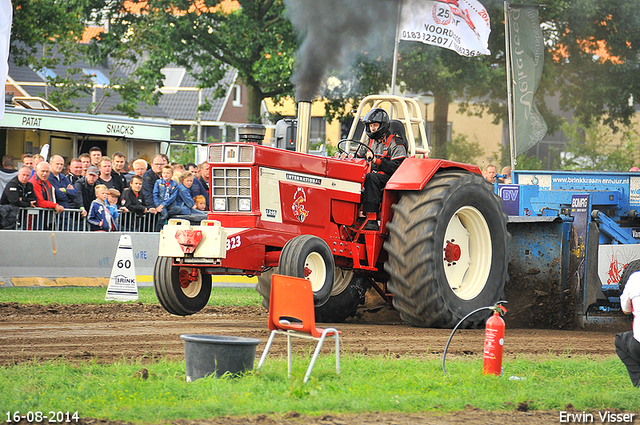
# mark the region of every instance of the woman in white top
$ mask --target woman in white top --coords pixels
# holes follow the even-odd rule
[[[634,317],[632,330],[624,333],[617,334],[615,338],[615,345],[617,354],[626,367],[632,382],[635,387],[640,387],[640,272],[640,260],[634,260],[626,266],[620,280],[620,286],[622,293],[620,300],[622,309],[625,314],[629,314],[633,313]]]

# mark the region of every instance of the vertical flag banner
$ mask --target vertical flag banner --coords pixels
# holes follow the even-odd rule
[[[540,141],[546,135],[547,127],[534,102],[534,96],[541,78],[543,67],[544,41],[540,25],[538,7],[529,5],[511,4],[508,7],[508,22],[512,79],[512,93],[514,130],[513,135],[514,157],[528,150]]]
[[[416,41],[453,50],[462,56],[471,57],[482,55],[489,55],[488,42],[490,31],[490,22],[489,15],[481,4],[476,0],[404,0],[402,5],[398,37],[399,41]]]
[[[12,19],[12,4],[10,0],[0,0],[0,85],[2,88],[2,93],[5,94],[5,88],[8,72],[8,62],[10,42],[10,38]],[[5,109],[4,104],[4,98],[0,104],[0,120],[3,118]]]

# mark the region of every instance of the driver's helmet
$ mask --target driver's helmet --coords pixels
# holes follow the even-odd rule
[[[371,139],[379,139],[383,137],[387,132],[389,128],[390,124],[390,119],[388,113],[384,109],[380,108],[374,108],[367,113],[362,122],[365,124],[365,129],[367,136]],[[379,128],[375,132],[371,132],[369,124],[374,123],[380,123]]]

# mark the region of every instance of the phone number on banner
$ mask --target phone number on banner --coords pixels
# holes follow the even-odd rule
[[[454,47],[455,51],[461,55],[468,57],[473,57],[482,55],[483,53],[479,51],[465,48],[457,44],[454,44]]]
[[[448,49],[451,49],[462,55],[469,57],[479,56],[484,53],[474,49],[470,49],[460,46],[460,37],[456,34],[449,30],[436,27],[441,34],[435,34],[430,32],[410,31],[402,31],[401,39],[409,41],[419,41],[425,43],[444,47]]]
[[[412,41],[420,41],[424,43],[434,44],[444,46],[450,49],[453,42],[454,42],[453,38],[442,35],[432,34],[433,33],[424,32],[402,31],[402,39]],[[451,32],[447,30],[444,30],[449,36]]]

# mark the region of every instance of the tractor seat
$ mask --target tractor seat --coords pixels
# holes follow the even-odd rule
[[[407,143],[407,139],[404,126],[400,120],[391,120],[390,122],[389,131],[396,136],[397,142],[403,144],[408,151],[409,148]]]

